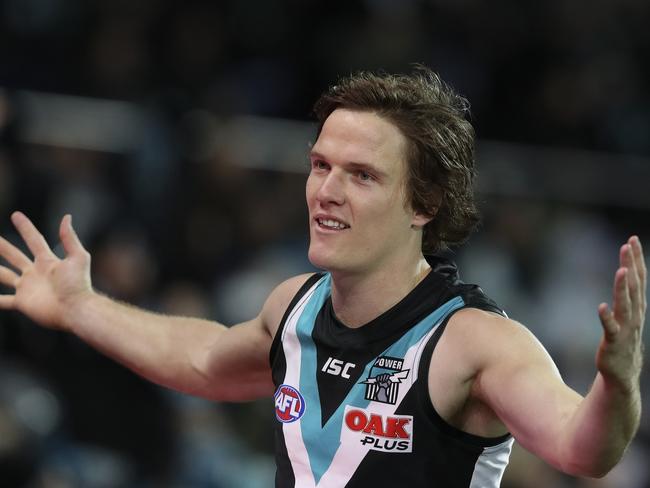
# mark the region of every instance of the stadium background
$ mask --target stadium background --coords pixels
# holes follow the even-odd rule
[[[600,332],[596,311],[598,302],[610,299],[618,247],[629,234],[638,233],[650,250],[650,34],[650,3],[639,0],[601,1],[343,0],[218,1],[118,0],[109,2],[72,0],[0,0],[0,234],[18,241],[8,219],[14,208],[27,212],[55,245],[58,220],[68,211],[92,255],[95,287],[120,299],[162,312],[205,316],[231,323],[255,315],[265,295],[278,280],[310,268],[305,259],[307,232],[304,193],[308,143],[315,133],[309,110],[317,95],[339,76],[362,68],[406,72],[414,61],[430,66],[470,99],[478,136],[479,194],[485,222],[467,245],[454,253],[466,281],[476,281],[514,317],[529,326],[550,350],[569,385],[585,393],[594,374],[593,358]],[[0,313],[0,485],[8,487],[269,487],[273,483],[271,400],[245,405],[216,404],[177,395],[147,383],[89,349],[73,337],[40,329],[14,313]],[[642,488],[650,486],[649,376],[643,376],[645,403],[641,430],[621,465],[603,480],[577,480],[562,475],[517,448],[503,483],[503,488],[574,487]]]

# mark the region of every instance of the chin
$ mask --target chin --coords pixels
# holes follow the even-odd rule
[[[328,271],[332,271],[340,268],[342,264],[340,257],[331,249],[325,249],[319,246],[312,245],[309,249],[308,254],[308,258],[312,265],[319,269]]]
[[[352,259],[351,261],[352,256],[343,257],[327,250],[310,248],[308,254],[308,258],[312,265],[319,269],[332,273],[339,272],[343,272],[347,273],[364,268],[362,263],[355,263]]]
[[[326,270],[330,270],[331,261],[325,254],[325,253],[317,251],[310,247],[308,254],[308,258],[311,264],[315,267],[319,269]]]

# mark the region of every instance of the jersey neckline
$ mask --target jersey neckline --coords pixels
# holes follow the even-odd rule
[[[436,256],[426,256],[427,261],[432,268],[428,273],[409,293],[393,306],[375,318],[360,327],[349,327],[339,320],[334,311],[330,294],[323,305],[323,312],[329,317],[325,324],[331,324],[329,332],[333,334],[340,340],[362,344],[366,341],[373,341],[382,340],[394,334],[400,334],[409,329],[441,304],[445,297],[441,295],[448,289],[442,283],[458,281],[458,275],[456,266],[452,261]]]

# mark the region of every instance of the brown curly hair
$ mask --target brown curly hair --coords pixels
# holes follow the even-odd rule
[[[319,123],[318,130],[319,135],[327,117],[338,108],[371,111],[393,123],[408,140],[407,159],[408,166],[407,187],[411,207],[416,211],[433,219],[424,226],[422,249],[425,253],[437,252],[462,243],[468,238],[479,222],[479,214],[474,201],[473,183],[475,175],[474,160],[474,147],[475,133],[471,123],[466,118],[469,114],[469,102],[459,95],[434,72],[418,64],[410,75],[406,75],[366,72],[359,72],[344,78],[324,92],[314,105],[314,112]]]

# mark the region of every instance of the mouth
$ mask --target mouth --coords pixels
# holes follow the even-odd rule
[[[324,218],[316,218],[315,220],[319,227],[322,229],[338,231],[343,230],[350,228],[350,226],[340,221],[334,219]]]

